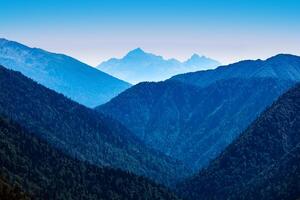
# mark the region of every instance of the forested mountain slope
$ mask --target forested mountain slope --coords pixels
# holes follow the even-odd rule
[[[143,141],[167,155],[172,156],[183,161],[194,169],[198,169],[206,165],[210,160],[214,158],[229,144],[268,106],[296,82],[300,80],[300,57],[289,55],[281,54],[265,60],[244,61],[210,70],[178,75],[164,82],[152,83],[142,83],[134,86],[125,91],[107,103],[96,108],[100,112],[110,115],[121,122]]]
[[[240,137],[235,141],[217,158],[205,169],[198,174],[178,186],[178,192],[184,197],[191,200],[198,199],[224,199],[271,200],[275,199],[288,200],[297,199],[300,195],[300,86],[299,84],[283,95],[242,133]]]
[[[31,198],[23,192],[22,192],[20,188],[15,185],[16,186],[13,186],[7,183],[7,181],[2,177],[0,177],[0,199],[3,200],[28,200]],[[1,174],[1,169],[0,172]]]
[[[268,106],[280,95],[291,86],[294,82],[269,78],[253,78],[251,79],[232,79],[219,81],[204,88],[199,88],[195,86],[186,84],[176,81],[169,81],[157,83],[142,83],[132,87],[113,99],[108,103],[96,108],[100,112],[110,115],[120,121],[142,140],[154,148],[177,159],[181,160],[192,168],[198,169],[206,165],[210,160],[214,158],[229,144]]]
[[[110,166],[133,172],[139,175],[144,175],[162,183],[168,184],[185,175],[186,171],[182,164],[149,148],[118,122],[83,106],[34,82],[20,73],[16,72],[0,67],[0,112],[18,123],[22,126],[48,142],[52,145],[79,159],[88,161],[98,165]]]
[[[66,199],[81,200],[85,199],[92,200],[102,200],[147,199],[155,199],[174,200],[179,199],[166,189],[146,179],[127,172],[107,168],[97,167],[82,161],[77,160],[65,155],[60,151],[55,149],[50,145],[25,130],[15,123],[0,116],[0,161],[1,165],[0,172],[3,176],[7,177],[10,183],[19,185],[20,189],[10,189],[6,187],[5,191],[12,190],[7,194],[2,193],[3,190],[2,181],[0,181],[0,200],[6,200],[23,199],[21,194],[18,191],[22,189],[28,193],[32,199],[51,200]],[[19,193],[19,196],[14,196],[13,193]]]

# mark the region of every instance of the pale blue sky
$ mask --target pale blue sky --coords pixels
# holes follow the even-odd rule
[[[162,55],[167,58],[173,57],[183,60],[195,53],[203,54],[216,59],[224,63],[232,62],[243,59],[265,58],[278,53],[290,53],[300,55],[300,1],[296,0],[207,0],[203,1],[183,0],[94,0],[18,0],[0,0],[0,37],[18,41],[34,47],[38,47],[55,52],[65,53],[92,65],[96,65],[111,57],[121,57],[129,50],[140,47],[147,51]]]

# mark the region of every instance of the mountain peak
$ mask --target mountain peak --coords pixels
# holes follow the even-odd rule
[[[197,61],[201,59],[206,59],[206,57],[198,54],[196,53],[195,53],[186,61]]]
[[[132,50],[132,51],[139,52],[144,52],[142,48],[138,47],[138,48]]]
[[[292,59],[295,59],[300,60],[300,57],[295,55],[289,54],[285,54],[281,53],[283,54],[278,54],[274,56],[267,59],[266,61],[270,61],[283,60],[290,59],[288,60]]]
[[[198,54],[194,54],[187,61],[181,62],[173,58],[167,59],[159,55],[153,53],[147,52],[140,48],[136,48],[127,53],[126,55],[119,59],[111,59],[102,63],[96,67],[100,69],[100,70],[119,78],[135,84],[139,82],[148,81],[160,81],[165,80],[177,74],[185,73],[195,71],[212,68],[219,66],[219,63],[213,60],[203,56],[199,56]]]
[[[133,56],[142,55],[146,54],[146,52],[140,48],[135,48],[137,49],[134,49],[129,52],[128,53],[126,56]]]
[[[198,54],[194,53],[191,57],[184,62],[184,64],[190,67],[201,67],[202,71],[204,69],[209,69],[213,67],[219,66],[220,64],[219,62],[210,58],[206,57],[202,55],[201,56]],[[200,69],[195,70],[196,71]]]
[[[199,54],[195,53],[191,56],[190,60],[191,59],[197,59],[201,57]]]
[[[185,61],[186,62],[196,61],[203,60],[209,60],[217,62],[217,61],[211,59],[205,56],[197,54],[198,53],[194,53],[190,58]]]
[[[11,41],[4,38],[0,38],[0,44],[5,44],[9,43],[15,45],[20,45],[20,44],[14,41]]]
[[[63,94],[80,103],[90,107],[93,107],[107,101],[120,92],[128,88],[129,84],[93,68],[92,67],[70,57],[62,54],[53,53],[37,48],[32,48],[17,42],[1,38],[0,41],[0,64],[4,65],[5,67],[22,73],[26,76],[58,92]],[[94,77],[93,79],[86,77]],[[102,86],[105,82],[105,87]]]

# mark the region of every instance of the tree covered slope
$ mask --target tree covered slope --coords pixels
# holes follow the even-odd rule
[[[148,199],[176,200],[178,198],[166,189],[142,177],[137,176],[131,173],[107,168],[94,166],[86,162],[77,160],[67,156],[47,143],[33,135],[17,124],[5,118],[0,117],[0,162],[1,164],[0,173],[5,176],[10,184],[15,184],[19,185],[19,189],[10,189],[8,183],[3,183],[0,178],[0,200],[14,200],[25,199],[20,190],[26,191],[32,199],[47,199],[51,200],[66,199],[80,200],[84,199],[93,200],[101,200]]]
[[[23,192],[21,190],[18,186],[15,185],[13,186],[6,181],[3,177],[0,177],[0,199],[3,200],[28,200],[31,198]],[[0,172],[1,174],[1,169]]]
[[[292,55],[278,55],[264,61],[260,60],[254,61],[244,61],[227,66],[220,67],[215,70],[211,70],[185,74],[176,76],[166,81],[157,83],[141,83],[125,91],[107,103],[96,108],[100,112],[110,115],[121,122],[143,141],[162,152],[180,160],[194,169],[198,169],[204,166],[213,159],[229,144],[268,106],[296,82],[300,80],[300,58]]]
[[[282,96],[243,132],[241,136],[235,141],[217,158],[206,168],[193,177],[178,185],[178,192],[187,199],[210,199],[254,199],[271,200],[275,199],[288,200],[297,199],[300,194],[300,85],[297,85]]]
[[[120,121],[142,140],[154,148],[183,162],[196,170],[206,165],[210,160],[214,158],[229,144],[269,105],[280,95],[291,86],[294,82],[269,78],[253,78],[248,80],[238,79],[232,79],[219,81],[204,88],[200,88],[182,83],[177,81],[169,81],[157,83],[142,83],[132,87],[115,98],[108,103],[96,108],[97,110],[113,117]]]
[[[52,145],[81,160],[85,160],[98,165],[110,166],[115,168],[119,168],[133,172],[139,175],[144,175],[162,183],[168,184],[187,174],[186,170],[181,163],[150,149],[118,122],[70,100],[62,95],[48,89],[38,84],[19,73],[0,67],[0,112],[18,123],[22,126],[48,142]]]

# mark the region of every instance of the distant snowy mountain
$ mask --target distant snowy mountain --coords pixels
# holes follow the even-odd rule
[[[20,72],[41,84],[62,94],[86,106],[93,107],[106,102],[130,86],[130,84],[109,75],[81,62],[65,55],[52,53],[36,48],[31,48],[16,42],[11,41],[4,39],[0,39],[0,64],[6,67]]]
[[[169,59],[167,60],[160,56],[149,53],[144,52],[140,47],[129,52],[127,55],[120,59],[113,58],[109,60],[98,65],[97,68],[103,71],[116,77],[134,84],[139,82],[148,81],[159,81],[167,79],[174,75],[178,74],[203,70],[214,68],[220,65],[219,62],[209,58],[195,54],[189,59],[185,62],[181,62],[175,59]]]

